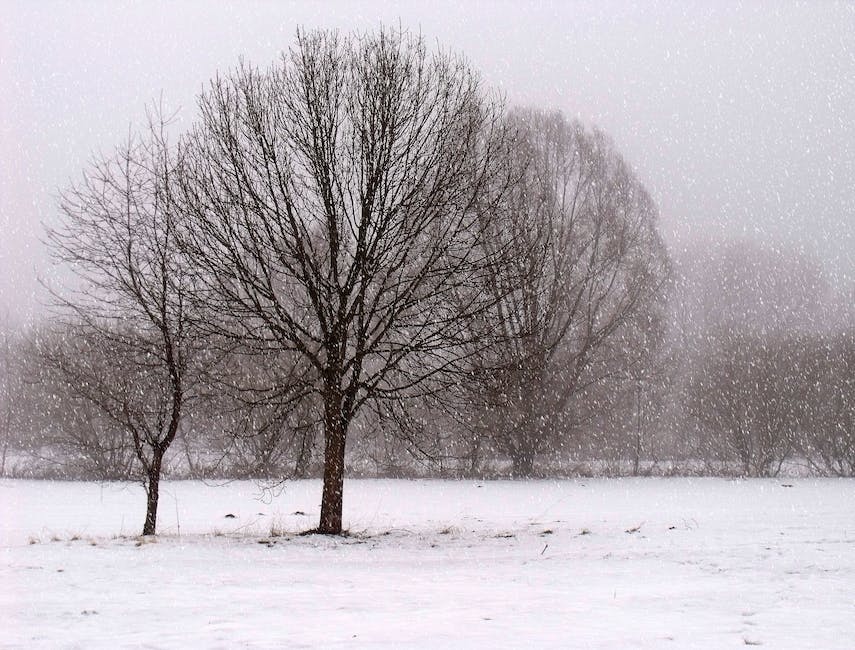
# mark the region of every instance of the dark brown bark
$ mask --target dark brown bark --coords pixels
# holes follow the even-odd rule
[[[346,435],[341,424],[332,423],[332,427],[325,430],[325,450],[323,488],[320,520],[318,532],[323,534],[340,535],[342,531],[344,458]]]
[[[161,473],[163,452],[156,452],[149,467],[146,481],[147,503],[146,516],[142,534],[143,536],[154,535],[156,534],[157,513],[159,497],[159,485],[161,477]]]
[[[324,404],[324,425],[325,447],[323,485],[320,521],[317,532],[324,534],[340,535],[342,531],[344,461],[348,420],[344,414],[345,402],[340,385],[340,372],[328,371],[324,384],[323,400]],[[339,346],[330,346],[335,350]]]
[[[179,371],[174,364],[174,358],[171,347],[167,344],[170,373],[173,383],[172,405],[170,422],[166,434],[160,443],[151,444],[151,460],[147,461],[142,455],[140,459],[146,468],[147,474],[146,480],[147,502],[146,517],[142,535],[155,535],[159,494],[159,485],[162,473],[162,467],[164,455],[175,439],[180,423],[184,398]],[[137,449],[141,451],[141,446],[137,445]]]

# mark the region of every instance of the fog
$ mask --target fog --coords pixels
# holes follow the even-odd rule
[[[429,645],[472,629],[467,645],[506,643],[511,633],[543,646],[581,638],[598,645],[775,645],[778,638],[823,647],[852,638],[852,502],[842,496],[855,467],[855,2],[436,2],[427,4],[270,2],[0,2],[0,491],[0,545],[13,561],[0,568],[0,617],[14,624],[0,639],[24,645],[81,632],[88,642],[156,644],[205,629],[223,645],[294,638]],[[260,582],[301,624],[252,616],[228,588],[236,583],[257,602]],[[443,599],[457,610],[416,627],[377,594],[403,604]],[[170,607],[134,629],[114,603]],[[305,584],[334,597],[341,584],[351,599],[319,613]],[[798,618],[780,609],[780,584],[803,587]],[[553,625],[595,603],[590,630]],[[627,624],[618,596],[641,605],[647,625]],[[423,559],[435,580],[412,580]],[[344,565],[372,567],[365,575],[342,575]],[[163,568],[183,578],[171,593]]]
[[[17,322],[39,312],[43,299],[37,278],[50,275],[40,231],[56,215],[56,192],[80,175],[92,152],[110,149],[144,118],[144,106],[162,95],[165,105],[181,109],[180,118],[185,125],[193,116],[194,98],[208,78],[233,68],[241,56],[263,67],[292,42],[298,26],[366,30],[389,23],[422,33],[432,44],[465,54],[487,82],[503,92],[509,103],[553,107],[606,129],[659,203],[663,234],[675,253],[700,239],[747,238],[798,249],[818,258],[829,272],[841,278],[855,271],[855,130],[851,112],[855,102],[855,4],[774,2],[636,3],[433,2],[429,6],[388,3],[224,3],[46,2],[5,2],[0,27],[0,227],[0,315]]]

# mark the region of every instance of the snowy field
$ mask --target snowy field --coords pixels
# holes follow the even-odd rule
[[[599,480],[500,482],[357,480],[346,482],[345,521],[351,532],[349,539],[294,535],[317,524],[320,484],[315,481],[293,482],[273,495],[246,481],[213,486],[197,482],[170,482],[162,489],[158,540],[146,543],[134,536],[142,525],[144,502],[141,487],[115,484],[0,481],[0,648],[277,648],[281,647],[566,648],[732,648],[757,645],[773,648],[855,648],[855,482],[848,480],[611,479]]]

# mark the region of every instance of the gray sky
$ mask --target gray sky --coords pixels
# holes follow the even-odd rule
[[[56,215],[56,191],[80,175],[93,150],[110,151],[144,115],[144,106],[162,94],[167,105],[181,108],[185,122],[193,118],[194,98],[207,79],[234,66],[240,56],[265,66],[292,42],[297,26],[367,30],[386,22],[422,32],[428,40],[464,53],[489,83],[503,90],[510,102],[557,108],[606,129],[659,202],[664,236],[675,249],[698,237],[747,236],[800,247],[821,258],[830,272],[855,274],[855,3],[809,2],[526,2],[349,2],[321,4],[274,2],[0,2],[0,318],[22,319],[37,309],[37,275],[46,271],[40,224]]]

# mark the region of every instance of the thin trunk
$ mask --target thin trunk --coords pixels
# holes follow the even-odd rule
[[[5,476],[6,471],[5,469],[8,450],[9,444],[9,435],[8,431],[4,433],[4,437],[3,441],[2,454],[0,454],[0,476]]]
[[[2,458],[0,458],[0,476],[5,476],[5,469],[7,456],[11,433],[11,420],[12,406],[9,383],[10,365],[9,359],[10,355],[9,335],[6,331],[3,338],[3,373],[4,377],[2,397],[4,405],[4,414],[2,432],[3,441],[2,452]]]
[[[146,518],[142,535],[156,535],[156,525],[159,494],[159,487],[162,471],[162,465],[165,454],[177,435],[183,402],[183,396],[181,390],[180,383],[176,381],[173,386],[173,397],[171,417],[169,427],[165,436],[159,443],[152,445],[152,460],[147,466],[146,486],[147,492],[147,503]],[[141,447],[137,447],[137,455],[141,454]]]
[[[172,404],[170,422],[165,437],[158,443],[152,446],[152,461],[148,467],[147,486],[147,508],[146,519],[142,535],[156,535],[156,527],[157,511],[159,496],[159,485],[161,477],[163,459],[166,452],[175,439],[179,428],[183,403],[183,394],[180,376],[175,365],[173,347],[168,344],[166,348],[169,367],[172,380]]]
[[[533,468],[535,455],[534,444],[526,437],[520,443],[512,457],[512,474],[513,478],[531,478],[534,472]]]
[[[533,476],[535,457],[541,446],[542,434],[534,406],[535,400],[529,395],[525,395],[521,386],[519,402],[522,410],[520,428],[517,444],[512,459],[513,465],[512,470],[513,478],[529,478]],[[540,387],[539,376],[536,380],[524,383],[531,391],[532,386]]]
[[[639,381],[636,388],[636,431],[633,464],[633,476],[638,476],[640,468],[640,459],[642,452],[642,419],[641,396],[642,391],[641,386],[641,382]]]
[[[149,467],[146,484],[147,498],[147,504],[146,517],[142,535],[145,536],[156,534],[156,528],[157,512],[159,496],[159,486],[161,475],[161,470],[164,451],[159,450],[155,450],[151,464]]]
[[[314,431],[303,433],[300,438],[299,448],[297,458],[295,462],[294,473],[295,478],[305,478],[309,475],[309,470],[312,459],[312,439],[314,435]]]
[[[637,431],[634,451],[632,475],[638,477],[640,472],[640,460],[642,449],[642,441],[640,432]]]
[[[2,457],[0,457],[0,476],[5,476],[6,470],[6,462],[10,443],[12,418],[11,417],[11,404],[7,402],[2,433],[3,438],[2,451]],[[7,391],[6,399],[9,399]]]
[[[466,474],[467,478],[474,478],[478,476],[481,462],[481,448],[482,442],[486,434],[478,433],[474,439],[470,448],[469,461],[469,465]]]

